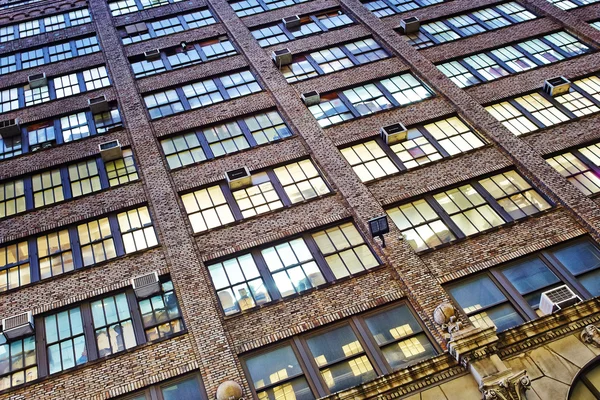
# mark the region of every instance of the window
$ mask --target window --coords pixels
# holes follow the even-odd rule
[[[91,22],[91,17],[88,9],[79,9],[81,10],[77,10],[69,12],[68,17],[69,20],[71,24],[71,26],[75,26],[83,24],[89,22]]]
[[[131,13],[168,4],[172,4],[182,0],[158,0],[154,1],[148,0],[142,0],[138,2],[134,0],[121,0],[119,1],[114,1],[108,3],[112,16],[117,16]]]
[[[465,87],[484,82],[494,80],[507,75],[553,63],[589,52],[589,47],[564,31],[560,31],[539,38],[533,39],[485,52],[476,54],[457,60],[437,65],[438,69],[460,87]]]
[[[80,139],[91,135],[88,124],[86,115],[83,111],[79,113],[60,118],[60,122],[61,128],[64,141],[67,142]]]
[[[107,111],[93,115],[94,122],[97,134],[101,134],[106,133],[116,128],[122,127],[122,122],[118,108],[113,108]]]
[[[11,158],[16,156],[22,154],[22,140],[20,135],[17,136],[4,138],[0,138],[0,160]],[[0,94],[1,97],[1,91]]]
[[[0,371],[0,391],[14,387],[36,380],[38,376],[35,346],[35,337],[31,336],[8,343],[5,339],[4,334],[0,338],[0,364],[2,367]]]
[[[92,21],[88,9],[73,10],[67,14],[57,14],[40,19],[28,21],[17,24],[0,27],[0,43],[11,41],[19,38],[23,38],[57,30],[86,23]]]
[[[152,27],[155,34],[158,37],[171,34],[185,30],[179,18],[175,17],[171,17],[171,18],[160,20],[150,23],[151,28]]]
[[[368,313],[354,316],[343,321],[290,339],[280,344],[263,349],[242,358],[242,362],[252,388],[259,399],[285,398],[308,399],[320,397],[321,393],[330,394],[355,386],[419,361],[434,356],[437,352],[426,335],[422,326],[407,305],[395,304]],[[379,346],[371,346],[375,342]]]
[[[123,157],[106,163],[105,165],[110,187],[121,185],[138,179],[139,177],[131,149],[123,149]]]
[[[584,366],[575,378],[568,395],[568,400],[585,399],[596,400],[600,398],[600,386],[597,382],[597,378],[599,371],[599,367],[600,365],[597,357]]]
[[[243,17],[265,12],[271,10],[289,6],[307,1],[309,0],[284,0],[280,1],[276,0],[243,0],[239,1],[229,2],[238,17]]]
[[[29,21],[18,24],[18,29],[20,38],[23,38],[39,34],[41,33],[40,26],[40,20],[32,20],[34,21]]]
[[[44,86],[36,88],[31,88],[29,84],[24,87],[24,104],[26,107],[50,101],[50,95],[48,86]]]
[[[600,147],[597,143],[546,159],[551,166],[586,195],[591,195],[600,192],[600,170],[597,168],[600,167]]]
[[[262,90],[260,86],[250,71],[244,71],[189,84],[177,89],[173,89],[163,92],[146,95],[144,100],[149,111],[151,118],[155,119],[190,109],[202,107],[234,98],[247,95]]]
[[[127,396],[118,398],[124,400],[176,400],[180,399],[193,400],[208,400],[200,377],[198,373],[189,374],[182,378],[177,378],[170,381],[146,388],[133,394],[133,397]]]
[[[310,78],[316,76],[330,73],[351,67],[357,65],[374,61],[388,57],[388,55],[375,40],[369,38],[351,43],[321,50],[305,55],[295,56],[292,64],[281,67],[281,71],[288,82],[290,83]]]
[[[16,71],[17,69],[16,57],[13,55],[9,55],[11,56],[0,57],[0,74],[4,75],[5,74]]]
[[[253,115],[244,119],[244,121],[256,143],[260,145],[282,139],[291,136],[292,134],[282,118],[277,111],[271,111],[266,113]]]
[[[63,230],[37,237],[38,260],[40,271],[40,278],[44,279],[67,272],[72,271],[74,267],[73,255],[71,247],[71,242],[68,230]]]
[[[62,201],[64,200],[64,198],[61,174],[59,169],[55,169],[55,170],[43,172],[32,176],[32,180],[34,207],[36,208]]]
[[[28,242],[23,241],[18,243],[7,245],[0,247],[0,292],[10,290],[30,283],[31,279],[30,270]]]
[[[278,299],[288,297],[339,279],[361,272],[379,265],[379,261],[375,257],[354,225],[350,222],[317,232],[307,232],[297,237],[288,239],[276,244],[268,244],[260,248],[254,249],[247,253],[208,265],[208,269],[225,315],[232,315]]]
[[[363,5],[377,17],[381,18],[398,13],[400,13],[436,4],[442,3],[446,0],[362,0]]]
[[[516,171],[510,171],[434,194],[387,210],[388,214],[401,231],[408,243],[417,251],[427,250],[466,236],[470,236],[518,219],[549,209],[552,205],[535,190]]]
[[[319,123],[322,128],[345,120],[395,107],[405,106],[431,97],[433,93],[429,88],[410,73],[406,73],[376,82],[352,88],[336,93],[321,95],[321,103],[308,108]]]
[[[331,11],[321,14],[301,17],[300,26],[288,29],[282,22],[275,24],[251,30],[252,34],[259,43],[260,47],[264,47],[293,40],[343,27],[355,22],[341,11]]]
[[[90,160],[71,165],[68,168],[69,179],[71,184],[71,193],[72,197],[76,197],[91,193],[96,191],[101,190],[101,186],[99,172],[95,159]]]
[[[49,366],[49,375],[86,363],[88,359],[86,345],[86,341],[83,328],[83,321],[80,307],[76,307],[68,310],[44,317],[44,321],[46,344],[46,352],[48,356]]]
[[[181,196],[193,230],[196,233],[210,229],[284,207],[288,207],[295,203],[317,197],[331,192],[327,186],[312,162],[307,159],[264,171],[253,172],[251,176],[251,184],[233,191],[225,184],[217,185],[195,191]]]
[[[49,32],[60,29],[64,29],[66,27],[65,16],[66,15],[60,14],[58,15],[51,16],[43,19],[43,23],[47,32]]]
[[[10,182],[0,183],[0,218],[2,218],[16,214],[25,211],[26,207],[25,200],[25,194],[24,183],[22,179],[18,179]]]
[[[448,290],[452,297],[465,312],[476,327],[496,326],[500,332],[526,321],[537,318],[543,315],[539,308],[541,293],[566,284],[578,295],[585,299],[597,296],[600,279],[600,251],[588,239],[578,239],[564,244],[557,245],[515,261],[495,267],[469,278],[448,285]]]
[[[193,13],[184,15],[183,17],[185,21],[189,27],[191,29],[212,24],[217,22],[208,9],[204,9]]]
[[[77,232],[81,248],[81,252],[84,266],[92,265],[113,258],[117,256],[115,245],[108,218],[97,219],[77,226]]]
[[[423,48],[446,42],[452,41],[480,33],[501,28],[507,26],[530,20],[537,18],[537,16],[527,10],[519,4],[515,2],[509,2],[492,7],[481,9],[468,14],[460,15],[442,20],[422,24],[420,30],[417,34],[404,35],[409,42],[414,46],[418,48]]]
[[[362,182],[373,180],[381,177],[399,172],[398,168],[394,164],[375,140],[355,145],[341,150],[342,154],[351,166]]]
[[[104,298],[91,303],[91,309],[94,328],[94,332],[98,349],[98,357],[104,357],[134,347],[137,345],[134,333],[132,318],[125,293],[121,293],[114,296]]]
[[[184,166],[200,162],[207,159],[197,136],[195,133],[189,133],[160,141],[170,169],[178,168]]]
[[[146,206],[120,213],[117,216],[120,231],[122,235],[124,247],[127,254],[158,245],[158,241],[156,235],[148,209]]]
[[[161,293],[147,299],[139,300],[138,303],[144,329],[148,341],[152,341],[174,335],[184,330],[184,326],[182,317],[172,283],[169,279],[161,283]]]
[[[48,50],[50,58],[50,62],[54,62],[68,58],[70,58],[73,56],[69,44],[65,44],[61,44],[50,46]]]
[[[80,56],[88,54],[95,52],[100,51],[100,49],[97,38],[96,36],[80,39],[75,41],[75,47],[77,50],[77,55]]]
[[[87,91],[93,90],[104,87],[109,86],[110,84],[105,65],[100,67],[94,68],[87,70],[83,71],[83,76],[86,88]]]
[[[22,65],[23,69],[33,68],[34,67],[45,63],[44,57],[44,53],[43,49],[36,49],[21,53],[21,57]]]
[[[0,91],[0,112],[3,113],[19,108],[18,93],[16,88]]]

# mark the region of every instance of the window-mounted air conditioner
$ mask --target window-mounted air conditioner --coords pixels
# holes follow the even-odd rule
[[[282,19],[282,21],[286,29],[291,29],[300,26],[300,17],[297,15],[294,16],[286,17]]]
[[[28,336],[34,333],[33,317],[31,312],[26,312],[17,315],[2,319],[3,334],[7,340],[12,340],[17,339]]]
[[[390,145],[406,140],[408,131],[406,127],[401,123],[397,123],[392,125],[387,126],[380,129],[380,135],[386,144]]]
[[[320,102],[320,96],[319,92],[315,91],[311,91],[309,92],[301,94],[301,98],[304,103],[307,107],[321,103]]]
[[[400,26],[404,34],[410,34],[418,32],[420,28],[420,22],[418,18],[416,17],[409,17],[407,18],[401,19],[400,24]]]
[[[160,58],[160,51],[157,47],[157,49],[154,49],[144,52],[144,56],[146,60],[155,60]]]
[[[541,296],[539,308],[546,315],[548,315],[559,310],[582,301],[581,298],[574,293],[567,285],[563,285],[542,293]]]
[[[20,123],[19,119],[11,119],[9,120],[0,121],[0,137],[5,138],[16,136],[21,133]]]
[[[292,54],[290,50],[286,48],[284,49],[276,50],[272,52],[272,58],[274,63],[279,67],[291,64],[292,62]]]
[[[108,102],[105,96],[103,95],[102,95],[97,97],[91,98],[88,99],[88,105],[93,115],[94,114],[105,112],[109,110]]]
[[[569,92],[571,86],[571,82],[564,77],[560,76],[562,77],[557,77],[546,80],[544,84],[543,89],[546,93],[553,97],[564,94]]]
[[[105,162],[111,161],[122,158],[122,149],[120,144],[118,140],[114,140],[99,144],[99,150],[102,160]]]
[[[243,167],[235,170],[228,171],[224,174],[228,183],[229,187],[232,191],[235,190],[244,188],[252,185],[252,177],[247,167]]]
[[[131,280],[134,291],[137,298],[147,298],[153,295],[160,293],[161,289],[160,281],[157,272],[151,272],[151,273],[135,277]]]
[[[31,89],[42,87],[47,85],[47,81],[46,74],[44,73],[40,73],[38,74],[29,75],[28,78],[28,82]]]

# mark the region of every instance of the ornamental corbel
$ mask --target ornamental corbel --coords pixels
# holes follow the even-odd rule
[[[587,344],[592,345],[596,347],[600,347],[600,329],[594,325],[588,325],[582,331],[580,336],[582,341]]]
[[[491,384],[486,384],[480,389],[483,396],[483,400],[525,400],[526,398],[525,392],[531,388],[531,382],[525,370],[518,373]]]

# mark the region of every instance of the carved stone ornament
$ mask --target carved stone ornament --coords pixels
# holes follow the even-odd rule
[[[229,380],[224,382],[220,384],[217,390],[216,397],[217,400],[243,400],[243,391],[241,387],[237,382]]]
[[[531,382],[525,371],[523,371],[490,384],[484,384],[482,388],[480,389],[483,395],[483,400],[525,400],[526,398],[525,392],[531,388]]]
[[[580,336],[582,341],[587,344],[592,345],[596,347],[600,347],[600,329],[593,325],[588,325],[582,331]]]
[[[453,305],[449,303],[443,303],[436,307],[433,313],[434,321],[439,325],[445,330],[447,330],[448,334],[447,336],[450,336],[454,333],[459,331],[462,327],[462,323],[458,320],[456,315],[456,311]]]

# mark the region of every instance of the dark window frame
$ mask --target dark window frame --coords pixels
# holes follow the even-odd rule
[[[0,43],[9,42],[7,41],[17,40],[21,38],[18,27],[21,23],[37,21],[39,25],[40,31],[37,35],[41,34],[46,33],[44,22],[45,18],[61,15],[64,17],[66,27],[58,29],[65,29],[72,26],[77,26],[82,24],[77,24],[73,25],[70,18],[69,13],[83,10],[87,10],[90,21],[84,23],[89,23],[93,21],[92,16],[87,7],[83,7],[85,8],[80,8],[63,13],[47,15],[43,18],[33,20],[23,21],[7,26],[3,26],[3,28],[13,28],[13,32],[14,38],[9,40],[4,41],[0,41]],[[26,37],[36,36],[34,35],[27,35]],[[56,30],[52,30],[51,32],[55,32]]]

